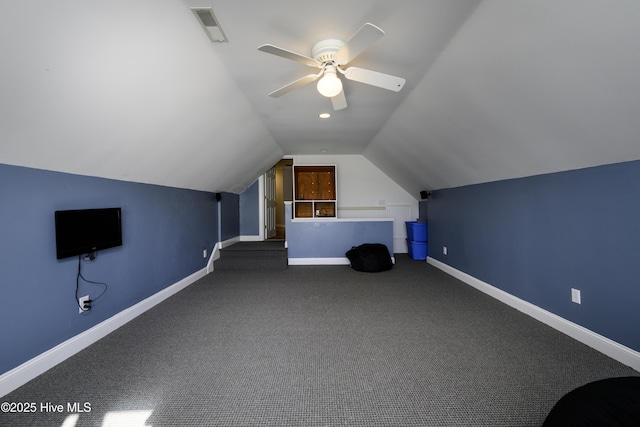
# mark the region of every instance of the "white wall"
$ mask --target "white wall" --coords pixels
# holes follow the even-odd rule
[[[359,218],[382,217],[394,218],[394,253],[407,253],[405,221],[416,220],[419,214],[417,195],[414,197],[392,180],[388,176],[362,155],[297,155],[292,157],[295,165],[335,165],[336,169],[338,217],[345,218]]]

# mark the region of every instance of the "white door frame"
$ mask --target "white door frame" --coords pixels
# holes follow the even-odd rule
[[[258,239],[261,241],[266,240],[265,233],[265,205],[264,201],[265,195],[265,186],[264,173],[258,177],[258,218],[259,230]],[[294,159],[294,156],[285,156],[280,160],[289,159]]]
[[[265,194],[263,198],[264,202],[264,214],[265,222],[264,228],[265,240],[277,236],[276,225],[277,198],[276,181],[277,181],[276,174],[276,167],[274,166],[263,174],[264,180],[264,192]]]
[[[258,179],[258,218],[259,230],[258,237],[259,241],[265,240],[265,206],[264,199],[265,195],[264,186],[264,175],[260,175]]]

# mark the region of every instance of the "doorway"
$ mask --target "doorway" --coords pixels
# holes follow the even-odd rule
[[[293,201],[293,180],[292,175],[293,159],[282,159],[269,171],[264,176],[264,208],[263,217],[265,232],[265,240],[285,240],[285,214],[284,201]]]

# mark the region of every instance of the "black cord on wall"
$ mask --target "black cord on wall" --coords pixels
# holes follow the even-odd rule
[[[91,307],[90,304],[96,301],[106,293],[108,286],[106,283],[88,280],[82,276],[81,269],[81,262],[83,258],[81,254],[78,257],[78,269],[76,278],[75,301],[82,312],[89,311]],[[79,285],[80,279],[89,284],[99,285],[104,287],[103,291],[95,298],[89,300],[85,302],[85,306],[81,306],[79,300]],[[94,261],[95,257],[95,253],[92,253],[85,256],[84,260]]]

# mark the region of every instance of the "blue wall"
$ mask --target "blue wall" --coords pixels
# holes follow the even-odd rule
[[[203,248],[210,254],[217,239],[217,208],[214,194],[210,193],[67,174],[0,164],[0,324],[4,325],[0,358],[0,374],[13,368],[205,267],[208,260],[203,258]],[[75,281],[78,264],[78,257],[56,260],[54,221],[54,210],[94,208],[99,207],[122,207],[123,246],[100,251],[94,262],[82,262],[82,272],[86,279],[108,283],[108,290],[95,304],[90,312],[80,315],[75,298]],[[82,284],[79,295],[95,295],[102,290],[100,286]]]
[[[529,302],[640,352],[640,166],[640,161],[635,161],[572,171],[435,191],[429,201],[429,256]],[[571,303],[570,291],[572,287],[582,290],[582,305]],[[447,246],[448,256],[442,253],[442,246]]]
[[[253,184],[246,189],[240,196],[239,200],[240,210],[240,235],[245,236],[256,236],[260,234],[259,205],[259,182],[256,180]]]
[[[223,241],[240,236],[239,203],[239,194],[226,193],[222,193],[220,213],[221,221],[221,236],[220,240]]]
[[[330,219],[321,219],[316,221],[292,220],[292,203],[285,203],[285,210],[286,232],[289,258],[345,258],[347,251],[353,247],[366,243],[380,243],[386,245],[391,256],[393,256],[393,221],[378,221],[374,220],[366,221]]]
[[[419,214],[418,221],[422,222],[427,221],[428,215],[428,202],[425,200],[421,200],[423,201],[419,201]]]

